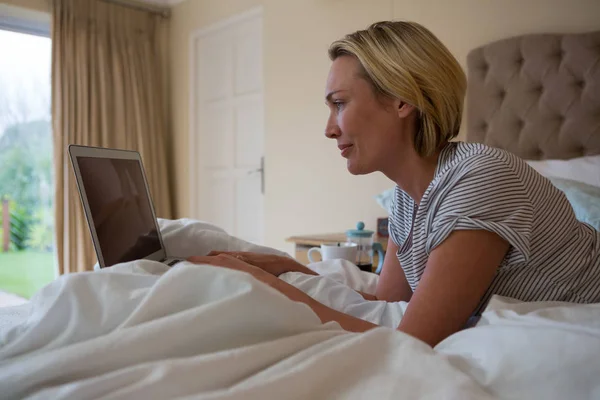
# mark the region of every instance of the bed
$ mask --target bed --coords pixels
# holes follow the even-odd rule
[[[113,398],[280,399],[389,398],[524,399],[600,398],[600,362],[600,305],[578,305],[558,303],[520,303],[503,298],[493,298],[476,327],[456,333],[432,349],[417,340],[393,329],[407,304],[403,303],[364,302],[351,288],[372,293],[378,276],[365,273],[340,260],[310,265],[326,276],[316,277],[290,273],[282,277],[323,302],[347,313],[385,325],[361,335],[345,332],[334,323],[322,324],[306,306],[289,301],[277,292],[239,272],[183,263],[171,269],[151,261],[139,261],[100,271],[65,276],[45,287],[27,304],[0,310],[0,398]],[[569,170],[569,177],[588,174],[594,180],[594,156],[600,154],[600,32],[577,35],[532,35],[507,39],[473,50],[469,56],[468,139],[512,150],[543,171]],[[193,220],[160,221],[168,253],[180,257],[201,254],[215,248],[272,252],[232,237],[217,227]]]
[[[475,49],[468,54],[467,141],[478,142],[507,150],[528,161],[529,165],[550,179],[552,183],[565,193],[579,219],[600,231],[600,113],[600,31],[578,34],[537,34],[506,39]]]
[[[600,31],[590,33],[564,35],[540,34],[506,39],[474,50],[468,55],[467,140],[482,143],[507,150],[527,160],[558,159],[569,159],[600,154]]]

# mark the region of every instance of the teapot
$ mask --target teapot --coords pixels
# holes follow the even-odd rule
[[[346,231],[347,242],[357,243],[357,249],[356,264],[362,271],[373,272],[373,256],[376,250],[378,254],[378,263],[376,273],[380,273],[384,260],[385,253],[380,242],[374,242],[374,231],[369,230],[365,230],[365,223],[361,221],[357,223],[356,229],[351,229]]]

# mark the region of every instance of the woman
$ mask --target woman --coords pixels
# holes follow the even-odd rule
[[[325,135],[335,140],[351,174],[366,174],[379,171],[396,183],[396,195],[390,222],[390,241],[375,296],[363,295],[367,300],[410,301],[398,329],[433,346],[464,327],[470,317],[479,315],[493,293],[526,301],[551,300],[587,303],[600,302],[600,233],[577,221],[564,195],[517,157],[504,151],[477,144],[450,142],[459,133],[466,82],[462,69],[446,47],[430,32],[415,22],[380,22],[333,43],[329,50],[332,64],[326,87],[326,102],[330,110]],[[308,304],[323,322],[335,320],[346,330],[359,332],[372,329],[375,325],[328,308],[275,276],[287,271],[314,272],[290,259],[256,254],[229,253],[191,259],[194,261],[243,270],[279,290],[293,300]]]

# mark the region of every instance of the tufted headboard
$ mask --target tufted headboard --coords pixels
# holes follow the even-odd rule
[[[600,154],[600,31],[580,34],[533,34],[510,38],[491,43],[471,51],[467,57],[468,75],[467,104],[467,140],[486,144],[508,150],[523,158],[531,160],[546,159],[564,159],[589,155]]]

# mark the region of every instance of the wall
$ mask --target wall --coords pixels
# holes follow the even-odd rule
[[[575,32],[600,29],[600,1],[591,0],[420,0],[297,0],[188,0],[174,7],[171,23],[171,71],[175,174],[177,216],[189,216],[187,177],[188,153],[188,41],[191,32],[258,5],[263,5],[264,14],[266,161],[266,244],[290,251],[292,247],[283,241],[289,235],[338,231],[352,227],[360,219],[373,229],[376,218],[384,215],[372,197],[393,184],[380,174],[358,177],[349,174],[334,142],[325,138],[323,132],[328,110],[323,102],[324,86],[330,62],[326,53],[329,43],[348,32],[365,27],[373,21],[393,18],[417,21],[429,28],[445,42],[464,67],[468,51],[487,42],[519,34],[539,32]]]

